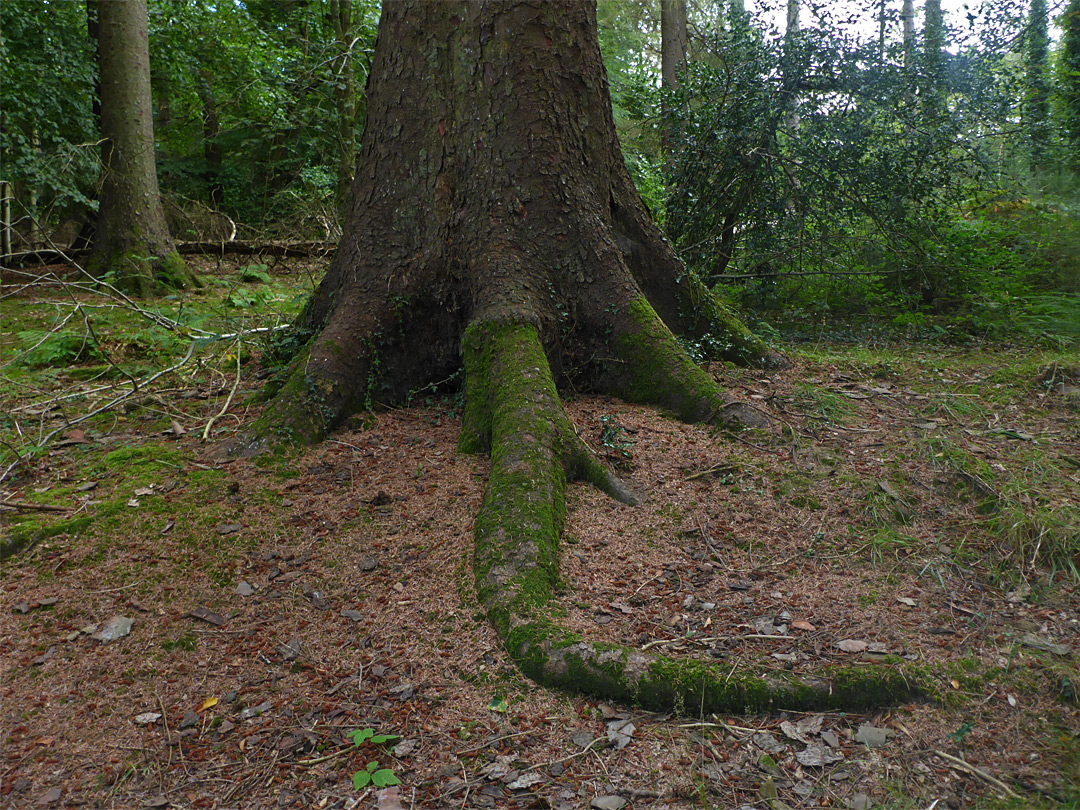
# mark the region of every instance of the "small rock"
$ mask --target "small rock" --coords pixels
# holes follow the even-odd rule
[[[267,712],[273,708],[273,705],[271,701],[267,700],[256,706],[245,709],[240,713],[240,719],[249,719],[258,716]]]
[[[227,704],[231,703],[236,700],[238,694],[235,690],[231,690],[226,692],[222,699],[223,703]]]
[[[155,712],[147,712],[136,715],[134,719],[137,725],[151,725],[161,718],[162,714]]]
[[[301,655],[302,647],[302,640],[299,638],[293,638],[281,646],[283,660],[288,661],[293,660]]]
[[[228,720],[224,720],[216,729],[219,734],[225,734],[235,729],[235,724]]]
[[[364,615],[362,612],[353,610],[342,610],[340,613],[341,616],[357,622],[364,620]]]
[[[109,619],[99,631],[92,633],[91,637],[104,643],[107,643],[127,636],[130,632],[134,623],[133,619],[126,617],[117,615]]]
[[[47,651],[40,656],[33,659],[31,663],[36,666],[44,664],[56,653],[56,646],[50,646]]]
[[[860,725],[859,729],[854,738],[855,742],[860,742],[871,748],[877,748],[885,745],[889,737],[895,733],[889,729],[879,728],[865,723]]]
[[[617,795],[608,795],[595,798],[590,802],[590,807],[594,810],[620,810],[628,805],[627,800]]]
[[[200,718],[198,714],[194,711],[190,711],[185,714],[178,727],[181,730],[191,728],[198,725]]]
[[[365,572],[373,570],[378,566],[378,562],[377,558],[371,555],[363,555],[358,562],[358,566],[360,570]]]
[[[27,614],[30,609],[29,603],[26,601],[22,601],[17,603],[13,607],[13,611],[17,613],[23,614]]]
[[[231,523],[233,524],[219,524],[216,528],[217,533],[220,535],[230,535],[239,532],[242,528],[242,524]]]
[[[252,596],[255,592],[254,587],[246,581],[241,581],[234,592],[242,596]]]
[[[62,794],[60,789],[55,787],[48,790],[37,799],[37,804],[42,806],[54,803],[60,800]]]
[[[863,793],[858,793],[847,799],[847,804],[850,810],[869,810],[876,804],[872,798]]]

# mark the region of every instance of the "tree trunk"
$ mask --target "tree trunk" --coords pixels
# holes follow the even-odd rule
[[[207,190],[211,208],[217,210],[221,208],[224,196],[224,188],[221,177],[224,152],[220,139],[220,118],[214,84],[214,75],[209,67],[204,66],[199,68],[198,96],[202,105],[204,170],[201,174]]]
[[[352,19],[352,0],[330,0],[329,12],[335,34],[336,53],[331,66],[335,80],[335,97],[338,119],[339,162],[336,198],[339,212],[343,214],[347,211],[348,194],[354,179],[356,163],[356,139],[357,113],[355,79],[352,51],[357,37]]]
[[[147,29],[147,0],[100,0],[97,5],[98,52],[100,87],[103,178],[95,245],[88,269],[96,275],[114,274],[114,284],[146,296],[161,284],[174,287],[194,286],[195,278],[174,249],[169,236],[159,194],[155,165]]]
[[[1022,115],[1023,123],[1030,145],[1030,168],[1036,174],[1046,168],[1049,134],[1050,97],[1049,66],[1049,51],[1048,14],[1046,0],[1031,0],[1025,34],[1024,62],[1026,85]]]
[[[705,689],[707,711],[765,708],[776,697],[792,708],[874,702],[863,681],[777,682],[738,677],[710,666],[672,662],[627,649],[593,645],[560,629],[549,617],[567,478],[589,481],[625,504],[636,497],[596,459],[575,433],[560,404],[555,381],[665,407],[683,419],[762,424],[757,412],[729,399],[684,350],[674,333],[688,337],[705,354],[753,365],[772,365],[776,358],[686,272],[649,218],[621,159],[597,38],[595,8],[589,3],[436,3],[402,0],[384,5],[368,90],[368,111],[346,230],[327,274],[302,318],[302,325],[319,330],[240,449],[251,451],[283,437],[314,441],[354,410],[403,399],[409,391],[456,374],[464,361],[466,404],[460,448],[492,455],[490,479],[475,527],[478,597],[521,669],[538,681],[650,705],[698,707]]]

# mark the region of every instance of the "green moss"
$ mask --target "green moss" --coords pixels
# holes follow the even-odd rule
[[[672,410],[679,419],[691,422],[711,420],[721,413],[725,401],[719,386],[687,354],[644,297],[631,302],[628,314],[630,328],[616,336],[616,351],[625,364],[625,371],[616,382],[619,394],[630,401],[658,405]]]

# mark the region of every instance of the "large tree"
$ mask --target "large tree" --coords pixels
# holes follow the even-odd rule
[[[160,283],[175,287],[193,286],[196,278],[177,253],[167,228],[157,182],[153,132],[146,0],[89,0],[90,15],[96,11],[102,153],[102,183],[96,235],[89,269],[96,275],[113,274],[118,285],[144,295],[152,293]]]
[[[758,422],[756,411],[732,401],[688,355],[676,333],[707,355],[753,365],[772,365],[776,359],[685,270],[650,219],[619,154],[592,3],[435,3],[401,0],[384,5],[368,87],[367,118],[344,236],[324,280],[301,320],[316,333],[244,446],[251,450],[283,436],[314,442],[355,410],[404,398],[409,391],[464,371],[466,406],[459,447],[491,455],[490,477],[475,532],[478,597],[515,660],[535,680],[658,707],[679,704],[708,711],[767,708],[774,698],[793,708],[867,703],[908,688],[888,670],[876,671],[872,683],[846,673],[809,681],[741,677],[709,665],[650,657],[634,650],[591,644],[557,626],[547,611],[557,577],[557,553],[567,477],[586,480],[630,505],[636,496],[593,456],[562,411],[557,381],[665,407],[683,419],[731,423]]]

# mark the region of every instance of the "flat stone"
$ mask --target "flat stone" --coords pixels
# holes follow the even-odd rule
[[[628,805],[627,800],[618,795],[608,795],[594,798],[590,803],[590,808],[597,810],[620,810]]]
[[[117,615],[109,619],[98,631],[93,633],[91,637],[100,641],[106,643],[125,637],[130,633],[134,623],[133,619],[126,617]]]

